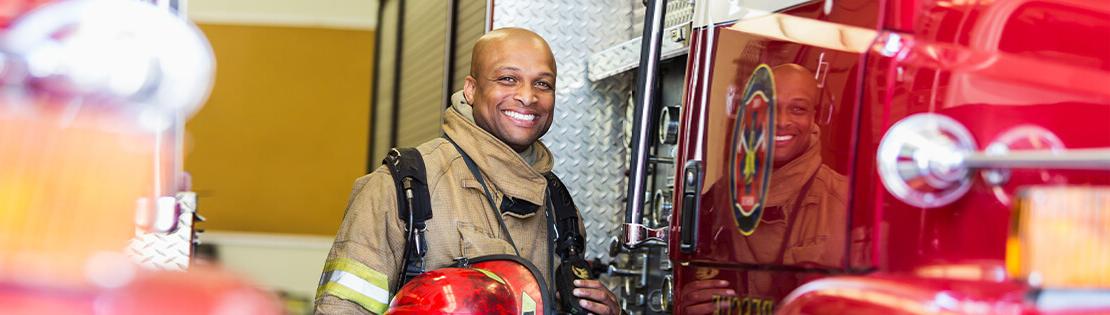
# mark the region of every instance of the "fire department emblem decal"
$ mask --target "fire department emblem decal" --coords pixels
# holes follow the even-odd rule
[[[752,73],[740,97],[738,106],[730,106],[736,109],[732,133],[730,160],[730,186],[732,198],[733,210],[738,228],[742,235],[751,235],[757,227],[763,211],[763,204],[770,182],[774,142],[775,96],[772,71],[767,65],[761,64]],[[731,98],[728,102],[736,102],[737,98]]]

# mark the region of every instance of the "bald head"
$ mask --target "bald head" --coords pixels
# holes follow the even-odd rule
[[[489,66],[491,62],[507,50],[512,49],[526,49],[543,55],[547,60],[552,71],[556,71],[555,59],[547,42],[541,36],[527,29],[511,27],[506,27],[493,30],[480,37],[475,43],[472,50],[472,55],[470,71],[470,75],[476,77],[484,67]]]
[[[776,83],[776,90],[788,90],[808,97],[812,101],[816,101],[818,94],[817,82],[813,72],[798,64],[792,63],[788,63],[773,67],[772,70]]]

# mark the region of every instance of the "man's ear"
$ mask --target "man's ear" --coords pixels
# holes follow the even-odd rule
[[[473,105],[473,101],[476,88],[476,83],[477,85],[476,79],[469,75],[464,78],[463,96],[467,104]]]

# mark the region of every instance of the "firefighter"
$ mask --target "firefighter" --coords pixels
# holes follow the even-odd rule
[[[846,177],[836,172],[822,162],[819,132],[816,117],[820,93],[813,72],[798,64],[789,63],[772,67],[775,85],[776,109],[774,144],[770,188],[764,202],[766,206],[759,225],[752,235],[743,238],[737,253],[740,260],[747,263],[766,265],[787,265],[799,267],[836,268],[842,264],[845,242],[847,186]],[[718,278],[718,272],[708,267],[695,275],[695,279],[684,287],[682,307],[690,314],[734,313],[738,309],[760,314],[773,312],[771,307],[805,280],[792,273],[765,271],[749,271],[742,279],[727,280]]]
[[[841,266],[845,247],[847,186],[846,177],[836,172],[822,162],[819,129],[815,120],[820,93],[813,72],[801,65],[789,63],[772,67],[776,88],[777,108],[770,189],[764,202],[766,206],[758,231],[746,239],[746,247],[741,250],[746,259],[761,264],[778,264],[802,267],[833,268]],[[800,284],[800,279],[792,275],[753,271],[748,278],[748,292],[762,297],[780,299]]]
[[[820,95],[813,72],[797,64],[784,64],[773,68],[776,84],[778,114],[776,119],[775,142],[771,188],[765,201],[769,208],[778,207],[786,221],[794,218],[794,223],[787,222],[772,233],[763,234],[780,240],[786,237],[785,248],[771,255],[780,257],[758,257],[771,252],[756,250],[757,259],[764,260],[778,259],[784,264],[824,267],[834,267],[842,264],[846,219],[847,183],[845,176],[838,173],[822,162],[819,129],[815,121]]]
[[[452,265],[458,259],[497,254],[517,255],[534,264],[549,284],[553,283],[552,272],[557,261],[550,250],[545,201],[547,183],[542,173],[551,171],[554,161],[552,154],[538,139],[551,127],[555,102],[556,66],[553,54],[545,40],[531,31],[515,28],[502,28],[483,35],[474,45],[470,74],[466,77],[463,91],[452,96],[452,104],[444,113],[442,128],[445,137],[431,140],[417,147],[424,161],[433,217],[427,221],[425,271]],[[330,314],[383,313],[390,303],[389,294],[399,278],[406,238],[404,220],[398,216],[395,183],[385,166],[355,181],[346,213],[326,263],[317,293],[316,312]],[[616,314],[620,311],[614,295],[597,280],[576,280],[573,294],[581,299],[580,306],[596,314]],[[480,170],[481,178],[477,178],[468,166],[468,158]]]

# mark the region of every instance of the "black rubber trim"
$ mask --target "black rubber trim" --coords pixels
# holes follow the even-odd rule
[[[397,123],[399,119],[402,78],[403,56],[405,20],[406,8],[405,1],[400,0],[398,10],[396,44],[393,65],[394,63],[394,75],[392,79],[394,82],[393,86],[392,103],[393,111],[392,109],[390,124],[390,134],[389,147],[397,147],[399,123]]]
[[[447,2],[449,7],[446,27],[448,28],[447,33],[445,56],[444,65],[445,79],[443,85],[443,96],[445,108],[449,108],[452,105],[450,100],[454,89],[453,83],[456,47],[458,22],[459,0],[451,0]]]
[[[381,40],[381,36],[374,36],[374,42],[373,71],[371,79],[371,85],[370,114],[367,118],[369,122],[367,130],[368,136],[368,143],[366,161],[366,174],[371,173],[379,165],[374,157],[376,153],[375,148],[376,143],[375,138],[375,120],[380,113],[379,103],[377,100],[379,89],[379,83],[381,75],[381,54],[376,47],[382,47]],[[380,0],[378,6],[377,15],[376,30],[382,30],[384,13],[381,9],[385,0]]]

